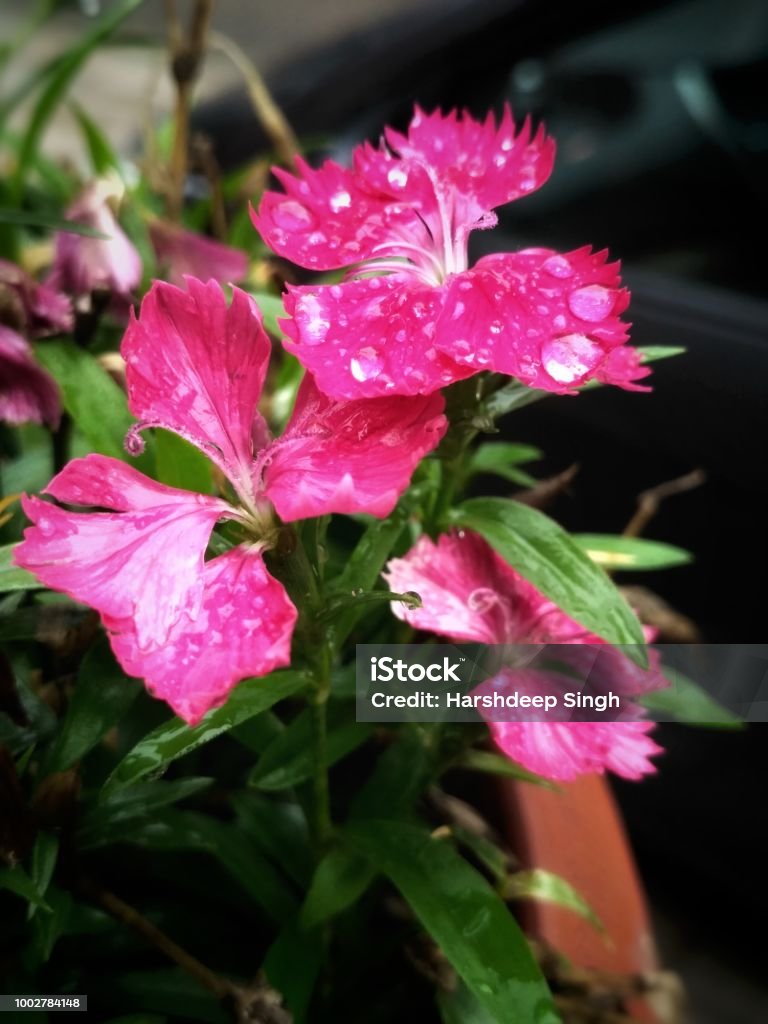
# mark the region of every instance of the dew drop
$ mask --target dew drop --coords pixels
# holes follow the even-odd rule
[[[302,334],[302,339],[306,345],[317,345],[324,342],[330,327],[330,321],[325,318],[323,308],[315,295],[311,294],[301,297],[297,303],[296,310],[298,315],[304,319]]]
[[[351,203],[351,197],[348,191],[340,191],[331,197],[330,202],[331,210],[335,213],[337,213],[344,209],[350,208]]]
[[[550,376],[559,383],[570,384],[582,378],[598,364],[603,355],[602,348],[583,334],[574,333],[550,340],[542,346],[542,357],[543,367]]]
[[[273,220],[281,227],[290,230],[295,230],[308,227],[314,222],[314,218],[304,205],[294,200],[286,200],[275,207],[273,211]]]
[[[408,175],[406,171],[399,167],[392,167],[387,174],[387,180],[392,187],[400,189],[404,188],[408,180]]]
[[[566,279],[572,277],[574,272],[570,263],[565,257],[558,255],[554,255],[545,260],[541,268],[554,277],[561,279]]]
[[[359,350],[357,356],[351,359],[350,364],[350,371],[355,379],[360,382],[364,382],[379,376],[383,367],[383,363],[376,349],[370,346]]]
[[[567,301],[571,312],[580,319],[589,322],[597,322],[605,318],[612,312],[615,300],[615,292],[597,284],[593,284],[579,288],[569,294]]]
[[[503,331],[504,327],[503,323],[498,320],[494,320],[490,325],[489,329],[492,334],[497,335]]]

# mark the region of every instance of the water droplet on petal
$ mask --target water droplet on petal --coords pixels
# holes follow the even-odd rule
[[[494,320],[490,325],[489,329],[492,334],[497,335],[501,333],[504,329],[504,326],[502,322],[498,320]]]
[[[313,224],[314,218],[310,211],[302,204],[294,200],[286,200],[275,207],[272,214],[275,222],[281,227],[290,230],[300,230]]]
[[[408,175],[406,171],[399,167],[392,167],[387,174],[387,180],[392,187],[400,189],[406,186],[408,179]]]
[[[351,204],[351,197],[348,191],[340,191],[332,196],[330,200],[330,205],[331,209],[334,213],[338,213],[343,209],[349,208]]]
[[[565,279],[572,277],[574,272],[570,262],[564,257],[560,255],[554,255],[545,260],[541,268],[556,278]]]
[[[296,314],[303,319],[302,328],[302,341],[308,345],[317,345],[324,342],[330,327],[330,321],[325,318],[324,311],[317,297],[313,294],[301,296],[296,305]]]
[[[615,301],[615,292],[600,285],[594,284],[579,288],[568,295],[567,303],[572,313],[580,319],[590,322],[598,322],[612,313]]]
[[[542,346],[542,360],[544,369],[557,383],[570,384],[581,379],[599,363],[603,356],[602,348],[583,334],[574,333],[550,340]]]
[[[383,363],[376,349],[369,346],[358,351],[357,357],[352,358],[350,362],[350,371],[355,379],[360,382],[364,382],[379,376],[383,367]]]

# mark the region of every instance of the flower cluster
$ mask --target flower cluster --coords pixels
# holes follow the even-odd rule
[[[497,254],[468,265],[468,235],[496,224],[494,209],[543,185],[552,169],[555,145],[526,121],[517,133],[508,108],[497,125],[492,115],[482,124],[465,115],[425,114],[417,108],[406,135],[388,130],[380,146],[358,146],[351,170],[329,161],[317,170],[298,160],[296,176],[276,170],[284,192],[266,192],[253,222],[274,252],[314,271],[348,270],[340,283],[289,287],[285,296],[285,346],[307,370],[283,435],[273,438],[259,408],[271,346],[252,298],[235,287],[230,305],[218,284],[197,277],[242,278],[247,268],[239,253],[213,243],[192,246],[182,230],[155,221],[149,233],[172,283],[155,282],[128,326],[122,345],[130,409],[139,421],[126,439],[129,453],[142,450],[141,430],[157,426],[174,432],[204,452],[228,481],[219,496],[187,492],[155,482],[121,461],[96,455],[70,462],[46,490],[59,504],[30,496],[23,503],[31,522],[15,559],[44,583],[98,609],[120,664],[191,724],[223,700],[239,680],[289,663],[297,609],[264,560],[280,523],[341,512],[388,516],[422,458],[435,449],[447,428],[442,388],[487,369],[512,376],[527,386],[567,394],[591,379],[632,389],[647,374],[620,318],[629,301],[614,263],[587,247],[563,254],[541,248]],[[419,592],[423,607],[395,613],[420,628],[452,637],[493,643],[526,640],[598,643],[497,557],[479,536],[452,533],[434,543],[424,535],[408,555],[390,562],[386,577],[394,590]],[[500,748],[532,769],[559,779],[608,768],[633,778],[653,769],[647,758],[658,749],[648,736],[649,723],[635,720],[603,725],[488,723]],[[109,240],[60,237],[53,280],[76,297],[102,287],[124,301],[138,285],[142,267],[97,188],[86,192],[69,214],[109,235]],[[213,556],[211,536],[219,521],[236,522],[243,542]],[[628,696],[661,685],[655,672],[639,674],[620,668]]]

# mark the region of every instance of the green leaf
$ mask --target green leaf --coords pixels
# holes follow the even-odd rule
[[[637,645],[644,651],[645,641],[640,623],[618,590],[602,570],[594,564],[576,543],[559,525],[539,511],[523,504],[499,498],[478,498],[467,500],[451,513],[452,523],[474,530],[486,539],[502,558],[574,620],[610,643]]]
[[[73,102],[70,107],[79,127],[88,151],[92,168],[95,175],[100,176],[111,170],[117,171],[122,177],[120,162],[106,136],[101,129],[86,113],[79,105]]]
[[[671,716],[680,721],[691,724],[723,729],[740,729],[744,727],[742,720],[721,705],[696,683],[680,672],[668,666],[662,666],[662,672],[672,685],[668,688],[648,693],[639,698],[639,702],[650,711],[665,716]]]
[[[11,868],[0,868],[0,890],[7,890],[19,896],[30,904],[38,907],[50,913],[52,908],[45,902],[44,894],[19,864]]]
[[[112,841],[114,827],[124,822],[148,817],[161,808],[177,803],[210,787],[214,780],[206,777],[191,777],[168,782],[157,780],[152,782],[140,783],[125,789],[115,791],[111,796],[88,810],[82,817],[78,831],[79,848],[94,847]]]
[[[184,439],[173,433],[162,429],[157,429],[154,434],[155,474],[159,481],[170,486],[199,493],[209,494],[213,493],[212,465],[202,452]]]
[[[203,814],[167,807],[161,815],[149,820],[121,822],[113,825],[109,839],[113,842],[124,842],[156,850],[176,850],[191,849],[205,852],[216,858],[246,893],[276,922],[281,922],[297,913],[297,902],[285,879],[259,851],[253,841],[234,824],[222,822]]]
[[[249,679],[242,682],[232,691],[226,704],[208,713],[199,725],[190,727],[177,717],[160,726],[141,740],[116,768],[103,787],[105,795],[124,786],[131,785],[151,774],[160,774],[175,760],[273,706],[277,702],[298,692],[308,684],[308,678],[301,672],[287,670],[275,672],[266,677]]]
[[[465,985],[461,984],[453,991],[438,991],[437,998],[438,1006],[441,1016],[442,1024],[496,1024],[496,1019],[490,1016]]]
[[[532,486],[535,482],[534,478],[517,467],[521,464],[541,459],[543,455],[540,449],[527,445],[502,442],[493,442],[480,445],[472,454],[468,468],[469,474],[490,473],[522,486]]]
[[[286,1005],[291,1014],[293,1024],[305,1024],[312,995],[323,960],[323,946],[322,937],[319,933],[302,931],[294,922],[285,925],[267,953],[262,966],[269,984],[282,994]]]
[[[598,932],[604,932],[604,927],[600,919],[590,905],[570,883],[555,873],[542,869],[532,869],[517,872],[507,877],[502,889],[502,894],[507,900],[529,899],[554,904],[572,911],[589,922]]]
[[[508,758],[489,751],[470,749],[463,754],[457,766],[470,770],[508,777],[538,785],[548,789],[557,790],[555,784],[548,780],[529,771]]]
[[[395,821],[351,822],[344,831],[349,843],[367,857],[400,891],[424,926],[482,1006],[498,1024],[554,1024],[558,1019],[548,989],[524,936],[506,907],[484,878],[461,857],[450,842],[433,837],[423,828]]]
[[[302,807],[294,801],[278,799],[251,791],[238,793],[231,799],[235,809],[239,828],[252,838],[262,851],[304,889],[312,875],[313,863],[308,822]]]
[[[59,847],[59,839],[50,832],[40,831],[35,840],[31,858],[31,879],[37,890],[43,898],[51,882],[58,857]],[[31,919],[42,904],[32,902],[29,907],[28,918]]]
[[[657,345],[655,346],[638,346],[637,349],[641,355],[643,364],[662,360],[684,354],[688,350],[683,346],[669,346]]]
[[[312,745],[313,723],[311,710],[306,710],[297,716],[284,731],[271,742],[259,759],[249,779],[249,784],[261,790],[282,790],[299,784],[313,776],[315,765]],[[332,765],[363,744],[374,731],[370,724],[346,721],[336,726],[331,724],[328,730],[326,745],[328,766]]]
[[[103,737],[108,731],[119,723],[142,688],[137,680],[128,678],[117,663],[104,637],[91,647],[82,663],[71,700],[59,732],[45,762],[46,773],[65,771],[87,754]]]
[[[281,339],[284,334],[278,323],[278,318],[286,318],[287,314],[284,307],[282,297],[271,293],[260,291],[251,291],[250,293],[261,310],[266,330],[276,338]]]
[[[118,1005],[144,1012],[135,1024],[153,1024],[155,1018],[147,1018],[146,1012],[165,1014],[172,1021],[200,1021],[209,1024],[231,1024],[232,1014],[224,1009],[217,997],[202,987],[197,979],[191,977],[180,969],[170,969],[135,971],[119,970],[109,980],[109,997]]]
[[[77,223],[53,214],[49,215],[38,211],[31,211],[2,207],[0,211],[0,223],[29,227],[43,228],[52,231],[62,231],[83,236],[104,239],[109,237],[87,225]]]
[[[318,864],[303,906],[300,919],[303,927],[312,928],[345,910],[359,899],[378,873],[365,856],[342,845],[338,845],[331,849]]]
[[[604,534],[572,534],[573,539],[597,565],[606,570],[655,570],[669,568],[689,563],[692,559],[691,553],[678,547],[660,542],[638,538]]]
[[[42,589],[43,585],[30,573],[13,565],[12,560],[13,552],[16,546],[14,543],[0,547],[0,593],[4,593],[14,591]]]
[[[135,421],[128,410],[126,396],[110,376],[88,352],[78,347],[73,341],[56,340],[37,345],[35,352],[39,361],[55,379],[61,388],[65,408],[94,451],[120,459],[128,459],[124,444],[124,437]],[[130,462],[143,469],[147,468],[148,457],[145,455]]]
[[[12,186],[15,195],[20,197],[28,168],[37,150],[47,123],[64,97],[71,82],[91,53],[105,39],[141,4],[144,0],[117,0],[93,25],[62,58],[53,64],[45,86],[32,111],[19,151]]]

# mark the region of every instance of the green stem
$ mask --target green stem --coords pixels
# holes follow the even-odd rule
[[[318,851],[323,851],[331,834],[332,827],[327,759],[327,703],[330,687],[328,680],[318,686],[311,699],[314,757],[313,793],[314,801],[314,834]]]

